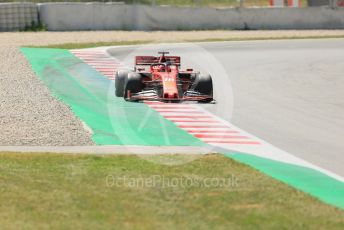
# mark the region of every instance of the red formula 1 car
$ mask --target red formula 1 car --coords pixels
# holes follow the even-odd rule
[[[167,52],[159,52],[160,56],[136,56],[136,59],[134,71],[127,71],[123,70],[117,71],[115,78],[115,93],[117,97],[124,97],[125,100],[130,101],[155,100],[156,101],[173,102],[192,101],[208,103],[213,101],[213,87],[211,75],[203,75],[190,69],[180,70],[181,60],[180,56],[166,56]]]

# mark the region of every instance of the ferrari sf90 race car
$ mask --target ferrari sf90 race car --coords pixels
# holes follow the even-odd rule
[[[117,71],[115,77],[115,93],[117,97],[122,97],[128,101],[141,101],[148,100],[168,102],[176,102],[191,101],[207,103],[213,102],[213,88],[212,79],[210,74],[202,75],[192,69],[180,70],[181,58],[178,56],[166,56],[167,52],[158,52],[159,56],[135,56],[135,66],[133,71],[123,70]]]

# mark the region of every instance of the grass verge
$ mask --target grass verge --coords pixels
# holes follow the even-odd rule
[[[138,229],[239,229],[243,228],[280,229],[344,229],[344,211],[325,204],[310,196],[273,179],[251,168],[220,155],[207,155],[187,164],[175,166],[167,166],[153,163],[136,156],[124,156],[66,155],[0,153],[0,226],[5,229],[12,228],[20,228],[33,229],[50,227],[56,229],[75,228],[92,229],[99,228]]]
[[[182,41],[178,40],[164,41],[164,43],[168,43],[189,42],[191,43],[196,42],[213,42],[236,41],[251,41],[258,40],[256,41],[263,40],[278,40],[293,39],[291,40],[300,39],[325,39],[344,38],[344,35],[321,35],[317,36],[292,36],[270,37],[242,37],[220,38],[194,39],[187,39]],[[140,45],[154,43],[159,43],[159,41],[147,40],[137,40],[135,41],[116,41],[106,42],[84,43],[76,43],[56,44],[40,46],[35,46],[29,45],[23,47],[42,48],[50,48],[71,49],[75,49],[90,48],[106,46],[113,46],[136,45]]]

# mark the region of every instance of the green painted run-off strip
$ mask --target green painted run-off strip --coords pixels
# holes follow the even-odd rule
[[[225,156],[226,156],[240,162],[248,165],[268,175],[293,187],[310,194],[329,204],[331,204],[340,208],[344,209],[344,183],[328,176],[316,170],[305,167],[284,163],[248,154],[242,153],[226,153]]]
[[[114,83],[66,50],[60,49],[30,48],[22,48],[21,50],[28,59],[37,75],[49,88],[57,98],[61,100],[71,108],[75,115],[88,125],[93,130],[93,141],[99,145],[131,145],[170,146],[203,146],[206,145],[196,138],[184,131],[180,129],[173,123],[167,120],[143,103],[133,103],[124,101],[122,98],[117,98],[114,93]]]

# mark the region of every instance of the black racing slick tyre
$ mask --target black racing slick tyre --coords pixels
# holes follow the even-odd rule
[[[118,97],[122,97],[124,96],[124,92],[126,80],[129,72],[124,70],[118,70],[115,77],[115,95]]]
[[[195,79],[193,86],[193,89],[197,92],[211,96],[213,95],[213,87],[212,78],[209,74],[205,75],[200,75],[200,74],[196,76]]]
[[[213,87],[212,78],[209,74],[205,75],[202,75],[198,74],[195,76],[195,80],[193,84],[193,90],[204,95],[206,95],[210,97],[199,101],[197,102],[202,103],[208,103],[213,101]]]
[[[140,74],[133,72],[132,72],[128,74],[128,75],[125,87],[124,98],[126,100],[130,100],[131,94],[140,92],[143,88],[142,77]]]

